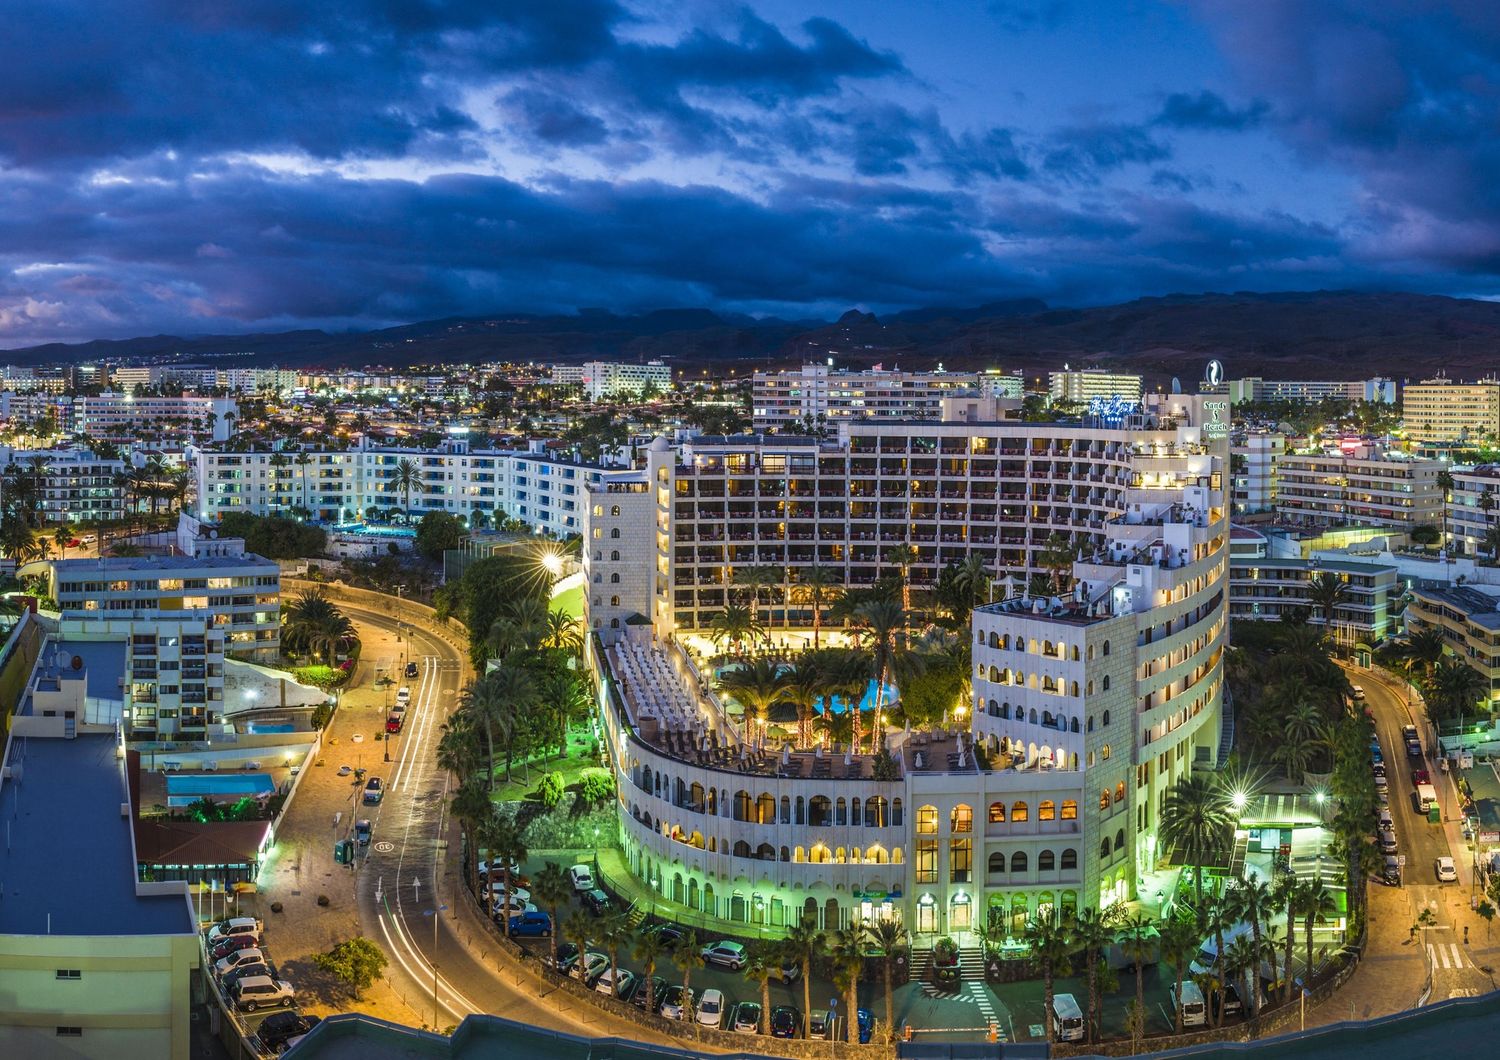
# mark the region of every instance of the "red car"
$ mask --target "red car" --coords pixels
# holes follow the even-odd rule
[[[1431,783],[1429,772],[1425,769],[1417,769],[1412,771],[1412,782],[1414,786],[1417,786]]]
[[[402,728],[404,715],[400,713],[392,712],[388,714],[386,722],[386,732],[389,734],[395,734],[400,732]]]

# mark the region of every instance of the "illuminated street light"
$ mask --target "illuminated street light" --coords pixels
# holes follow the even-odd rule
[[[1238,811],[1242,811],[1246,806],[1248,802],[1248,795],[1242,790],[1235,790],[1231,797],[1231,802],[1234,808]]]

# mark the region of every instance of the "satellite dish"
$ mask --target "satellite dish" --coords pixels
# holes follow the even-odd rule
[[[71,668],[75,671],[79,671],[83,669],[84,663],[80,655],[72,655]]]
[[[211,529],[208,536],[212,540],[217,539],[218,535],[218,531],[215,529]]]

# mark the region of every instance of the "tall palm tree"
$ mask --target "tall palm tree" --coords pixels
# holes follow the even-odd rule
[[[1052,1019],[1055,978],[1060,975],[1067,976],[1071,971],[1070,956],[1075,947],[1068,925],[1046,917],[1039,917],[1026,922],[1023,937],[1030,947],[1032,960],[1040,964],[1044,981],[1044,1018],[1047,1042],[1051,1044],[1055,1038],[1055,1027]]]
[[[1163,922],[1160,928],[1160,946],[1163,959],[1173,966],[1175,979],[1175,996],[1181,999],[1183,983],[1188,964],[1200,945],[1201,937],[1192,922],[1173,917]],[[1181,1004],[1176,1008],[1176,1033],[1181,1034],[1183,1029]]]
[[[460,782],[450,802],[450,811],[454,819],[458,821],[471,851],[479,846],[479,830],[494,814],[494,804],[487,789],[474,778]]]
[[[758,620],[761,590],[781,586],[786,578],[786,570],[782,567],[765,565],[736,568],[732,571],[731,584],[747,589],[750,610],[753,619]]]
[[[1144,994],[1144,968],[1158,950],[1158,936],[1154,921],[1138,912],[1126,921],[1116,940],[1134,967],[1136,994],[1135,1000],[1137,1012],[1145,1014]]]
[[[1071,571],[1076,555],[1073,543],[1066,535],[1054,532],[1047,538],[1043,548],[1037,555],[1037,563],[1049,572],[1052,593],[1057,596],[1063,589],[1062,580],[1065,572]]]
[[[1448,504],[1451,502],[1455,481],[1450,471],[1446,468],[1441,468],[1436,475],[1436,484],[1442,493],[1443,499],[1440,528],[1440,547],[1446,547],[1448,536],[1447,526],[1448,522],[1447,514]]]
[[[655,1014],[654,978],[659,960],[669,952],[659,932],[649,931],[638,934],[632,947],[633,958],[642,963],[644,982],[640,988],[646,990],[646,1012]]]
[[[516,731],[520,719],[527,717],[537,702],[537,688],[533,673],[526,667],[507,661],[485,675],[479,682],[486,690],[484,696],[485,709],[492,711],[491,717],[503,718],[506,779],[511,780]]]
[[[1310,989],[1313,975],[1313,930],[1315,922],[1336,914],[1337,906],[1333,892],[1327,888],[1319,876],[1301,883],[1298,888],[1297,903],[1303,918],[1306,963],[1304,977],[1304,989]]]
[[[690,987],[692,971],[704,967],[705,960],[701,952],[701,944],[695,931],[689,930],[677,940],[672,950],[672,961],[682,973],[683,1001],[683,1020],[690,1024],[694,1022],[694,1009],[692,993]]]
[[[981,554],[972,552],[952,568],[951,576],[954,592],[949,604],[953,610],[952,621],[955,628],[967,631],[974,608],[989,602],[993,591],[993,580],[992,573]]]
[[[901,588],[901,610],[905,615],[911,612],[910,569],[919,559],[918,551],[909,544],[902,544],[893,547],[887,551],[884,557],[885,564],[898,568]]]
[[[546,630],[540,641],[541,646],[563,651],[574,657],[581,655],[584,641],[579,622],[562,609],[553,609],[547,615]]]
[[[750,609],[737,605],[730,605],[709,620],[710,638],[720,650],[726,642],[737,656],[744,656],[744,643],[765,640],[767,630]]]
[[[557,927],[560,922],[561,911],[566,907],[573,894],[572,882],[566,871],[557,862],[547,861],[532,879],[531,891],[538,904],[551,915],[553,928],[548,934],[553,968],[557,966]]]
[[[422,477],[419,465],[412,458],[402,457],[396,464],[393,474],[387,481],[389,488],[402,494],[404,501],[404,513],[407,519],[410,519],[411,506],[410,499],[412,491],[422,485]]]
[[[1195,773],[1181,779],[1167,794],[1162,807],[1161,832],[1163,840],[1174,848],[1193,868],[1196,906],[1201,909],[1203,905],[1202,867],[1210,858],[1222,852],[1236,820],[1231,804],[1217,785],[1202,774]]]
[[[825,700],[830,694],[827,668],[821,651],[803,653],[798,659],[794,668],[784,679],[784,701],[796,707],[798,713],[797,746],[802,749],[811,745],[812,720],[820,700]]]
[[[515,725],[517,716],[509,702],[503,698],[497,685],[486,677],[467,685],[461,694],[457,714],[465,715],[473,729],[484,736],[487,754],[487,764],[485,769],[486,783],[489,790],[494,790],[496,763],[496,738],[498,733],[503,743],[508,744]]]
[[[811,1012],[811,981],[813,964],[827,952],[826,936],[817,926],[814,916],[805,916],[788,930],[785,942],[787,957],[800,965],[804,998],[803,1013]],[[803,1037],[808,1037],[808,1029],[804,1020]]]
[[[1257,876],[1238,883],[1230,893],[1236,918],[1250,923],[1252,931],[1251,937],[1257,954],[1264,951],[1263,928],[1268,926],[1277,908],[1277,903],[1273,889]],[[1255,990],[1250,1004],[1252,1015],[1258,1014],[1258,1001],[1259,991]],[[1252,974],[1252,987],[1258,977]]]
[[[797,603],[811,606],[813,625],[813,650],[819,649],[823,611],[842,594],[842,579],[831,569],[815,564],[802,569],[792,587],[793,598]]]
[[[1290,1002],[1292,995],[1292,978],[1293,956],[1296,931],[1297,913],[1300,908],[1301,892],[1299,883],[1294,875],[1288,874],[1277,881],[1273,893],[1279,906],[1285,910],[1286,920],[1286,930],[1283,975],[1283,1003]]]
[[[1088,1001],[1088,1040],[1092,1042],[1098,1039],[1101,1016],[1101,1001],[1098,979],[1100,953],[1111,941],[1113,934],[1098,911],[1094,909],[1084,909],[1074,917],[1071,926],[1074,945],[1083,949],[1087,972],[1089,996]]]
[[[748,948],[744,975],[746,979],[758,985],[760,994],[760,1021],[758,1033],[769,1034],[768,1024],[770,1008],[770,980],[780,974],[781,951],[779,944],[765,940],[753,940]]]
[[[788,700],[788,675],[781,664],[765,659],[756,659],[722,673],[717,682],[717,690],[738,702],[744,709],[746,743],[752,742],[754,738],[753,719],[759,723],[764,734],[770,708]]]
[[[610,958],[611,980],[614,991],[611,996],[618,996],[619,972],[618,958],[620,949],[630,943],[634,935],[634,929],[628,918],[628,910],[618,909],[607,914],[599,919],[597,926],[597,938]]]
[[[56,546],[60,560],[66,558],[66,551],[73,538],[72,528],[65,524],[55,528],[51,536],[52,543]]]
[[[503,889],[508,897],[512,892],[510,865],[526,859],[527,851],[522,830],[509,815],[494,812],[480,826],[477,838],[479,844],[487,850],[491,866],[497,859],[501,862]],[[487,912],[492,911],[493,897],[493,888],[486,888]]]
[[[878,741],[880,726],[880,714],[884,705],[884,690],[889,679],[893,659],[906,648],[907,611],[893,602],[885,600],[873,600],[860,605],[854,612],[856,640],[871,662],[870,676],[877,681],[876,717],[872,732]],[[850,701],[854,725],[854,750],[859,751],[861,728],[859,696]]]
[[[1240,993],[1246,1012],[1253,1014],[1255,1008],[1254,999],[1259,992],[1257,988],[1258,972],[1261,959],[1261,951],[1252,938],[1242,934],[1233,939],[1222,956],[1219,963],[1223,970],[1225,983],[1234,983]],[[1223,1003],[1220,1007],[1222,1015]]]
[[[909,939],[908,931],[900,921],[893,918],[883,918],[867,926],[867,933],[872,944],[881,951],[883,969],[885,1004],[885,1026],[888,1037],[894,1034],[893,980],[893,967],[898,954],[906,945]]]
[[[863,969],[865,934],[865,929],[862,923],[852,923],[837,930],[834,935],[831,956],[833,965],[835,985],[846,997],[846,1041],[850,1044],[857,1043],[858,984]]]
[[[1348,598],[1348,586],[1346,581],[1329,572],[1323,572],[1309,579],[1307,589],[1309,599],[1318,610],[1323,620],[1324,631],[1333,632],[1336,610]]]

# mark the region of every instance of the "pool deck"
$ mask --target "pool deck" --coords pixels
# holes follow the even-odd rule
[[[171,761],[171,754],[158,751],[156,770],[149,769],[147,756],[143,756],[140,774],[140,797],[143,810],[168,806],[167,776],[233,776],[243,773],[265,774],[270,776],[277,791],[292,778],[290,769],[284,766],[271,766],[263,763],[261,767],[251,770],[220,769],[216,771],[188,770],[172,774],[164,773],[161,768],[162,761]],[[216,793],[211,796],[218,802],[232,803],[241,798],[242,794]],[[179,798],[188,793],[171,793]]]

